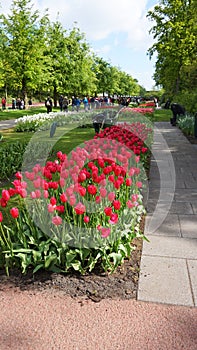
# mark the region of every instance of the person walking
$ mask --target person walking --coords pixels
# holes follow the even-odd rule
[[[87,97],[85,96],[83,100],[84,108],[86,113],[88,110],[88,105],[89,105]]]
[[[68,98],[65,96],[64,98],[63,96],[62,109],[64,112],[68,112],[68,108],[69,102]]]
[[[2,106],[2,110],[5,110],[6,108],[6,98],[4,97],[2,97],[2,102],[1,100]]]
[[[75,102],[74,101],[76,108],[77,113],[78,112],[80,108],[81,101],[80,101],[79,97],[76,97]]]

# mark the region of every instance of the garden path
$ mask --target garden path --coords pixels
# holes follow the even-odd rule
[[[146,218],[145,233],[151,243],[144,242],[141,263],[141,270],[138,289],[138,300],[197,307],[197,199],[197,148],[191,144],[179,129],[170,125],[170,123],[155,123],[154,143],[152,153],[149,188],[148,202],[147,206],[148,214]]]

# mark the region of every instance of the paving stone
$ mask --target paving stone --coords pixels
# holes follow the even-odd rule
[[[197,214],[197,200],[196,202],[194,201],[195,202],[191,203],[194,213],[195,214]]]
[[[180,225],[182,236],[186,238],[196,238],[197,240],[197,215],[179,215]]]
[[[174,186],[172,187],[172,179],[169,179],[162,181],[159,179],[151,179],[148,184],[150,189],[155,188],[160,188],[162,187],[167,189],[171,188],[174,188]],[[184,181],[181,181],[177,182],[176,180],[173,182],[177,188],[184,188],[186,187]]]
[[[170,214],[164,213],[158,211],[154,211],[153,215],[148,215],[146,216],[145,225],[145,235],[151,234],[155,235],[168,236],[181,237],[181,234],[178,215],[174,214]]]
[[[187,188],[192,189],[196,189],[197,187],[197,183],[194,178],[192,182],[192,180],[186,180],[184,181],[186,189]]]
[[[139,281],[138,296],[138,300],[153,302],[172,304],[177,305],[194,306],[187,268],[186,261],[185,259],[179,259],[164,257],[151,256],[147,256],[143,255],[141,262],[141,271]]]
[[[146,235],[150,242],[144,241],[143,244],[143,254],[146,255],[156,256],[169,257],[179,258],[190,259],[197,259],[197,239],[193,239],[174,237],[169,237],[150,235]]]
[[[170,208],[170,214],[185,214],[192,215],[194,214],[194,210],[191,203],[187,202],[178,202],[172,201],[174,202],[169,202]],[[159,210],[162,212],[166,212],[166,202],[151,200],[149,200],[147,204],[147,212],[149,213],[153,213],[155,210],[157,203],[159,206]]]
[[[186,189],[176,189],[174,196],[175,201],[185,201],[189,202],[193,203],[191,202],[196,202],[197,200],[197,189],[190,189],[184,188]]]
[[[197,260],[189,260],[187,261],[190,277],[192,288],[193,295],[194,299],[194,303],[196,307],[197,305]]]
[[[159,198],[160,195],[160,200],[166,201],[170,201],[173,200],[174,196],[174,187],[168,188],[163,188],[163,189],[159,187],[160,188],[151,188],[151,189],[148,194],[148,199],[150,199],[150,200]],[[162,193],[161,191],[162,189]]]

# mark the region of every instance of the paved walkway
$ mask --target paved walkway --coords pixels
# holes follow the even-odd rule
[[[148,214],[146,219],[145,234],[151,242],[144,242],[141,264],[141,270],[138,294],[138,300],[170,304],[190,306],[197,306],[197,148],[188,141],[179,129],[163,122],[164,123],[156,123],[152,158],[151,163],[148,201],[147,206]]]
[[[14,127],[14,126],[16,123],[15,124],[15,119],[10,119],[12,120],[6,120],[0,121],[0,131],[4,129],[8,129]]]

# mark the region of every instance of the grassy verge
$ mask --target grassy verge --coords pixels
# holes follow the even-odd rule
[[[31,115],[41,113],[46,113],[46,108],[44,107],[31,107],[31,108],[23,110],[16,110],[8,109],[4,111],[0,110],[0,121],[6,120],[17,119],[26,115]]]
[[[172,113],[170,109],[156,109],[154,113],[154,116],[153,121],[156,122],[169,122],[171,117],[172,117]]]

